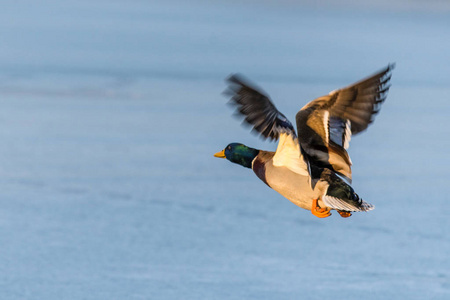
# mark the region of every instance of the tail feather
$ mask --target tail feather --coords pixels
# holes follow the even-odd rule
[[[352,200],[350,204],[350,201],[345,201],[345,200],[334,197],[333,196],[325,195],[322,199],[325,205],[333,209],[352,212],[368,211],[372,210],[376,207],[375,206],[359,198],[357,202],[353,201]]]

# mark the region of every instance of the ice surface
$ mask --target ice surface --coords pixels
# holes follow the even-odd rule
[[[449,11],[406,10],[407,3],[370,8],[346,6],[315,7],[308,1],[275,3],[250,1],[244,3],[141,1],[7,1],[0,11],[0,158],[0,299],[450,299],[450,223],[447,216],[450,131],[447,121],[450,114]],[[365,133],[352,139],[349,151],[354,163],[354,189],[377,209],[342,220],[337,214],[322,220],[297,207],[259,181],[251,171],[211,156],[232,141],[264,149],[275,149],[275,144],[261,141],[231,117],[232,111],[225,104],[223,79],[233,72],[243,72],[266,90],[283,113],[293,122],[296,111],[308,101],[361,78],[395,61],[391,92],[375,122]]]

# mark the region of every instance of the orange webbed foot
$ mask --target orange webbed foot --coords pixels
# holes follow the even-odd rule
[[[319,218],[325,218],[330,216],[331,214],[329,209],[327,208],[321,208],[318,204],[318,199],[313,199],[312,206],[311,210],[312,214]]]
[[[343,211],[337,210],[341,217],[346,218],[350,217],[352,215],[351,212],[345,211]]]

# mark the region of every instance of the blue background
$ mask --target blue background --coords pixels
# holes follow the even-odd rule
[[[0,12],[0,296],[5,299],[450,299],[450,238],[448,230],[449,159],[450,71],[450,5],[437,1],[387,1],[358,6],[350,1],[326,1],[319,5],[311,1],[198,1],[190,2],[158,1],[55,1],[5,1]],[[274,150],[276,146],[253,135],[234,118],[221,93],[225,88],[224,77],[240,71],[263,87],[280,110],[293,122],[296,112],[310,100],[358,80],[391,63],[396,62],[390,94],[374,124],[362,135],[353,137],[349,151],[353,161],[353,186],[359,195],[376,206],[376,210],[343,219],[336,215],[322,220],[297,207],[259,181],[251,171],[211,156],[232,141],[263,149]]]

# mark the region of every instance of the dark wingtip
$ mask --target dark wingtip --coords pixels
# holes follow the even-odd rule
[[[265,91],[260,87],[256,84],[243,75],[239,73],[234,73],[227,77],[225,81],[229,84],[229,85],[228,89],[231,90],[231,95],[238,93],[241,88],[248,89],[261,94],[262,95],[268,98],[270,98],[269,97]]]
[[[391,75],[392,70],[396,67],[396,63],[395,62],[393,63],[389,63],[384,72],[382,73],[384,73],[384,77],[388,77],[387,79],[385,78],[384,81],[387,82],[389,81],[392,75]]]
[[[227,88],[222,92],[222,95],[226,97],[230,97],[234,96],[238,92],[240,88],[247,85],[245,82],[246,82],[246,80],[244,76],[238,73],[233,73],[235,74],[230,74],[225,80],[225,82],[229,84]]]
[[[378,74],[382,75],[385,81],[389,81],[391,75],[391,71],[395,68],[396,64],[395,62],[393,63],[389,63],[385,68],[380,71],[379,72]],[[389,78],[386,80],[387,75]]]
[[[243,85],[245,81],[246,81],[244,76],[238,73],[236,73],[228,76],[225,81],[228,83],[235,83],[233,84]]]

